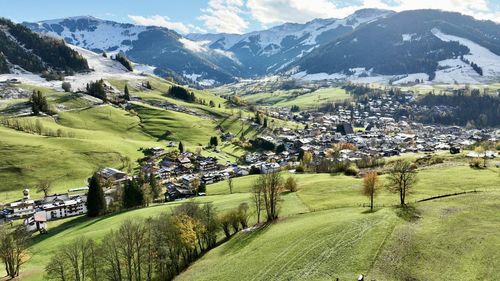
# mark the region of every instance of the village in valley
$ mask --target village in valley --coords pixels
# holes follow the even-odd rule
[[[199,152],[184,151],[181,144],[170,141],[165,143],[164,147],[151,147],[143,150],[144,158],[137,160],[140,164],[138,173],[157,178],[162,187],[163,195],[154,202],[168,202],[206,195],[207,186],[214,183],[253,174],[264,174],[285,170],[294,173],[312,172],[321,173],[341,172],[350,168],[354,176],[358,175],[360,168],[382,165],[386,158],[414,154],[424,160],[440,154],[458,154],[477,143],[498,141],[500,137],[500,130],[492,128],[488,129],[481,129],[433,124],[423,124],[411,120],[400,112],[415,112],[429,110],[414,104],[414,93],[401,93],[397,95],[392,92],[356,102],[335,104],[328,106],[326,111],[317,109],[298,112],[295,107],[281,108],[268,107],[257,110],[254,117],[248,117],[246,121],[256,128],[264,126],[271,129],[250,141],[253,148],[233,163],[219,161],[216,157],[204,156]],[[29,198],[33,191],[28,188],[23,191],[22,198],[13,202],[4,204],[0,219],[7,221],[22,219],[28,230],[47,232],[46,221],[86,214],[86,194],[88,187],[83,187],[70,187],[67,193],[59,194],[47,194],[41,199]],[[96,171],[101,180],[108,183],[105,190],[106,203],[110,205],[115,200],[120,200],[116,194],[128,180],[138,176],[110,167]],[[498,151],[490,150],[468,151],[466,157],[470,159],[494,159],[498,157]],[[217,150],[218,141],[229,142],[237,136],[228,132],[211,138],[206,150]],[[298,124],[296,128],[282,127],[272,127],[275,120],[291,121]],[[344,168],[331,168],[337,163],[344,163]],[[447,111],[447,107],[435,107],[434,110]]]
[[[88,1],[76,4],[69,1],[24,0],[33,11],[5,2],[0,10],[0,264],[0,281],[115,281],[192,280],[243,281],[328,280],[389,281],[412,280],[499,280],[500,207],[500,24],[492,0],[478,1],[478,10],[457,0],[423,4],[420,10],[408,10],[408,1],[353,1],[343,6],[335,0],[306,1],[208,0],[173,4],[169,1]],[[75,11],[90,16],[74,16]]]

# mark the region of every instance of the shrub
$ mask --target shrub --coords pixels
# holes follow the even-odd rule
[[[298,166],[295,171],[297,172],[295,173],[304,173],[305,171],[304,167],[302,164]]]
[[[284,184],[285,189],[291,192],[296,192],[298,190],[298,186],[297,181],[294,177],[290,176],[286,179],[285,184],[285,186]]]
[[[347,176],[357,176],[359,172],[359,171],[358,167],[354,164],[351,164],[345,169],[344,174]]]
[[[471,168],[479,169],[483,168],[483,160],[480,158],[474,158],[470,160],[469,164]]]
[[[72,88],[71,84],[68,82],[63,82],[62,85],[62,89],[66,92],[71,92],[71,88]]]

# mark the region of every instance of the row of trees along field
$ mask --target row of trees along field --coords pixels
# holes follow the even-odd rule
[[[221,215],[211,203],[199,204],[192,202],[187,202],[178,206],[169,214],[162,214],[155,218],[150,218],[143,221],[125,221],[117,230],[111,231],[100,241],[87,238],[80,238],[66,245],[61,245],[46,266],[46,280],[112,280],[116,281],[127,280],[171,280],[191,263],[204,253],[217,245],[218,235],[221,230],[229,237],[241,227],[247,227],[248,215],[248,207],[244,204]]]

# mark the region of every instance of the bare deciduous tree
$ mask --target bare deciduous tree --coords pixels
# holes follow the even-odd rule
[[[21,266],[26,260],[27,251],[29,235],[24,226],[20,226],[12,230],[9,229],[5,226],[0,226],[0,257],[3,262],[5,266],[5,270],[8,276],[12,278],[19,276]]]
[[[231,195],[233,192],[233,178],[231,177],[229,177],[228,181],[228,185],[230,193]]]
[[[405,205],[406,199],[407,194],[410,193],[413,187],[417,180],[417,174],[416,169],[412,163],[408,161],[402,160],[397,160],[394,164],[390,171],[388,176],[389,182],[389,187],[392,192],[399,194],[400,200],[400,205]]]
[[[47,180],[43,180],[39,181],[36,187],[36,192],[39,193],[43,193],[45,198],[46,197],[47,197],[50,192],[52,188],[52,184],[51,181]]]
[[[263,188],[258,179],[253,185],[252,188],[252,199],[255,207],[255,211],[257,216],[257,224],[260,224],[260,221],[263,203]]]
[[[261,174],[257,181],[255,188],[260,189],[262,196],[264,205],[266,212],[267,217],[267,221],[270,222],[278,218],[279,207],[278,205],[280,194],[283,188],[283,181],[281,173],[279,171],[275,171],[267,174]]]

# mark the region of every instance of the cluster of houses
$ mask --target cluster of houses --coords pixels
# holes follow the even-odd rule
[[[274,160],[280,162],[288,160],[291,155],[297,155],[300,150],[312,152],[314,155],[321,156],[325,150],[330,148],[337,143],[349,143],[357,147],[356,151],[342,150],[342,156],[346,159],[355,159],[365,156],[392,156],[410,152],[431,152],[443,150],[448,150],[452,153],[459,153],[461,149],[480,141],[497,141],[500,137],[500,129],[469,129],[457,126],[426,125],[412,121],[402,114],[419,110],[411,93],[403,93],[396,95],[385,94],[378,96],[373,96],[361,101],[336,105],[322,111],[315,110],[300,112],[294,112],[289,108],[265,109],[270,116],[286,120],[294,120],[305,125],[305,129],[292,130],[285,128],[277,128],[272,136],[267,136],[266,141],[285,146],[286,150],[280,153],[280,158]],[[496,157],[496,152],[490,152],[491,157]]]
[[[67,193],[48,195],[42,199],[36,200],[30,199],[29,190],[23,190],[24,199],[13,202],[4,205],[0,216],[3,220],[10,221],[18,219],[25,219],[24,222],[28,231],[46,231],[46,221],[53,220],[73,216],[84,214],[87,212],[86,203],[86,194],[87,188],[79,188]]]
[[[69,189],[67,193],[48,195],[41,199],[30,199],[30,191],[26,188],[23,192],[23,199],[5,204],[0,208],[0,222],[11,221],[20,219],[24,219],[24,224],[28,231],[46,231],[46,222],[52,220],[85,214],[87,213],[87,209],[86,204],[88,187]],[[98,172],[102,180],[109,183],[105,191],[105,198],[108,205],[113,201],[113,194],[118,186],[122,185],[130,177],[125,173],[113,168],[104,168]]]
[[[143,173],[155,175],[167,189],[165,196],[165,201],[171,201],[204,194],[198,191],[199,187],[225,180],[231,177],[249,175],[248,167],[242,167],[234,163],[219,163],[217,158],[204,156],[196,153],[189,152],[185,152],[178,154],[169,154],[164,150],[160,148],[154,148],[149,150],[149,156],[141,168]]]
[[[404,116],[395,116],[402,110],[411,110],[413,96],[404,94],[396,96],[387,95],[371,98],[354,106],[338,105],[329,109],[327,113],[318,111],[294,112],[287,108],[267,109],[267,115],[304,124],[304,128],[291,129],[284,127],[268,130],[266,135],[258,136],[255,143],[268,144],[264,150],[247,154],[237,163],[219,163],[218,159],[191,152],[169,153],[162,147],[151,148],[144,151],[146,157],[142,160],[141,173],[156,176],[162,185],[166,187],[165,200],[170,201],[204,195],[201,187],[234,177],[243,176],[253,173],[267,173],[279,170],[283,167],[297,167],[299,156],[307,151],[316,159],[326,156],[336,144],[350,144],[338,150],[338,161],[355,161],[368,157],[388,157],[410,152],[414,153],[423,152],[448,151],[453,154],[460,153],[463,148],[480,141],[496,141],[500,139],[500,129],[471,129],[455,126],[425,125],[411,121]],[[39,200],[30,200],[28,190],[22,200],[5,204],[0,212],[0,219],[11,220],[25,218],[25,223],[30,230],[44,230],[46,221],[86,213],[86,203],[85,188],[62,194],[51,195]],[[129,178],[126,173],[112,168],[105,168],[98,173],[106,184],[105,194],[108,205],[113,201],[115,190]],[[470,152],[467,157],[498,157],[498,152],[487,151],[482,155]],[[223,141],[231,140],[234,136],[228,132],[220,136]],[[167,147],[174,147],[174,143],[169,143]]]

